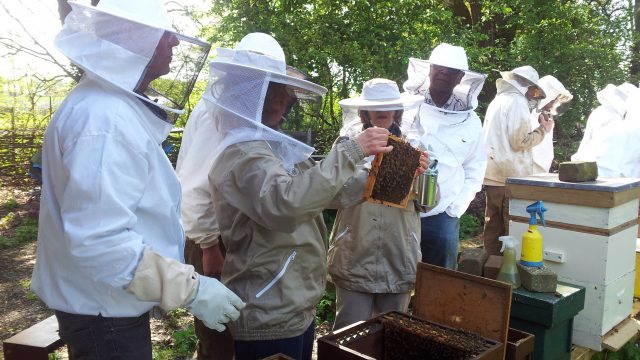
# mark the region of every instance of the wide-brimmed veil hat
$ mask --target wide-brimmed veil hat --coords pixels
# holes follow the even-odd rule
[[[64,26],[55,39],[55,46],[76,65],[84,71],[87,77],[96,78],[127,92],[149,103],[175,114],[181,113],[209,51],[211,45],[200,40],[177,33],[172,27],[169,17],[160,0],[102,0],[95,6],[86,5],[73,1],[69,2],[72,10],[65,19]],[[172,47],[170,54],[165,54],[169,63],[167,74],[161,75],[151,81],[143,95],[136,92],[150,65],[160,42],[165,33],[171,33],[180,43]]]
[[[433,49],[428,60],[413,58],[409,58],[408,70],[407,71],[408,79],[403,85],[404,90],[412,94],[416,94],[424,96],[428,93],[430,85],[430,77],[431,65],[435,65],[459,70],[463,72],[464,74],[460,82],[453,90],[453,95],[462,102],[463,110],[454,110],[437,108],[438,111],[450,113],[466,113],[474,110],[478,105],[477,98],[482,88],[487,75],[469,70],[467,55],[463,47],[442,43]]]
[[[546,95],[546,97],[540,101],[538,105],[538,109],[542,109],[544,107],[549,103],[555,99],[554,108],[558,109],[569,102],[573,99],[573,96],[564,86],[558,79],[551,75],[547,75],[539,79],[539,85],[543,90]]]
[[[374,111],[385,111],[406,110],[417,107],[423,102],[424,97],[420,95],[414,95],[405,92],[401,94],[395,81],[381,78],[375,78],[365,82],[363,85],[361,95],[357,97],[341,100],[339,103],[343,111],[343,124],[339,134],[342,136],[353,137],[363,131],[363,124],[359,113],[361,110]],[[419,122],[415,121],[406,122],[403,117],[400,123],[396,124],[404,137],[411,137],[415,134],[421,135],[424,132],[414,127],[419,126]]]
[[[526,65],[514,69],[510,71],[500,71],[501,77],[505,80],[510,81],[515,81],[522,86],[527,86],[525,87],[534,86],[538,93],[538,98],[542,99],[546,97],[544,89],[540,86],[539,81],[539,74],[532,66]]]
[[[282,160],[285,169],[291,170],[296,163],[306,160],[316,149],[295,139],[262,124],[262,117],[265,99],[270,82],[283,84],[295,98],[304,100],[313,99],[320,99],[327,89],[306,79],[303,73],[287,65],[284,52],[276,40],[268,34],[260,33],[250,33],[243,38],[234,49],[218,48],[216,57],[210,62],[209,82],[202,96],[215,123],[217,133],[211,144],[218,144],[213,151],[219,154],[227,147],[240,142],[262,140],[268,143],[275,156]]]
[[[341,100],[339,104],[341,107],[349,109],[357,108],[359,110],[381,111],[398,110],[419,105],[423,101],[423,97],[419,95],[414,95],[405,92],[401,94],[395,81],[379,78],[375,78],[365,82],[360,96]]]

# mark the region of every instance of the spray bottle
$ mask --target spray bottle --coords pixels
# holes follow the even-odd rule
[[[498,240],[502,242],[503,263],[498,273],[497,280],[511,284],[514,289],[519,288],[521,284],[519,273],[516,264],[516,252],[515,248],[516,244],[516,239],[511,236],[500,236]]]
[[[529,228],[522,236],[522,250],[520,264],[531,267],[543,267],[543,239],[540,233],[537,229],[537,217],[539,217],[543,226],[545,226],[544,216],[544,212],[547,211],[542,201],[538,201],[526,207],[526,210],[530,216]]]

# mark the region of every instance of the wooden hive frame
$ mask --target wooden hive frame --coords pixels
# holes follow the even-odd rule
[[[375,156],[367,181],[365,188],[364,195],[365,200],[370,202],[377,203],[400,208],[405,208],[412,195],[413,185],[415,177],[415,172],[419,165],[419,161],[421,152],[413,147],[406,141],[391,134],[387,145],[393,145],[393,150],[386,154],[380,153]],[[380,194],[381,187],[388,185],[390,182],[400,186],[399,192],[402,197],[401,199],[395,199],[383,198]],[[409,158],[403,157],[406,153],[410,154]],[[401,167],[397,166],[400,164],[404,165]]]

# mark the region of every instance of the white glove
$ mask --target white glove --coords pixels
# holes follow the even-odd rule
[[[240,311],[246,304],[234,293],[219,281],[217,279],[199,275],[197,291],[193,299],[186,307],[190,312],[204,323],[207,327],[221,332],[225,330],[225,323],[235,320],[239,317]]]

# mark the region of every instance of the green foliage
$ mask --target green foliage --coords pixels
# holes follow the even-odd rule
[[[15,241],[10,238],[8,238],[4,236],[0,236],[0,248],[4,248],[13,246],[15,243]]]
[[[35,241],[37,239],[38,229],[36,222],[32,219],[26,219],[21,226],[17,227],[14,232],[14,237],[17,242],[20,243],[31,241]]]
[[[0,230],[4,230],[8,229],[16,222],[19,217],[18,217],[17,213],[13,212],[10,212],[0,219]]]
[[[184,329],[176,331],[172,334],[173,342],[173,350],[175,355],[182,356],[187,356],[193,354],[196,348],[198,339],[197,338],[193,324],[190,324]]]
[[[328,290],[323,293],[322,298],[316,307],[316,324],[319,324],[323,322],[335,322],[336,304],[336,295],[335,290]]]
[[[60,358],[58,354],[56,353],[50,353],[47,355],[48,359],[49,360],[59,360]]]
[[[2,208],[5,210],[10,211],[15,210],[20,204],[14,198],[10,198],[2,204]]]
[[[615,352],[604,351],[600,353],[595,354],[592,358],[594,360],[636,360],[640,359],[640,344],[634,341],[630,341],[622,347],[619,351]]]
[[[597,5],[593,2],[552,2],[536,0],[519,0],[508,2],[501,0],[473,1],[454,0],[445,2],[409,0],[390,1],[352,0],[343,1],[319,0],[293,1],[215,0],[211,12],[221,20],[202,32],[212,34],[212,39],[230,47],[249,32],[260,31],[274,35],[284,49],[290,64],[311,75],[311,80],[329,88],[318,116],[305,118],[299,125],[319,132],[318,152],[326,154],[341,124],[341,112],[337,102],[358,92],[363,82],[373,77],[384,77],[395,80],[401,85],[405,78],[408,57],[428,58],[432,48],[443,41],[465,47],[471,69],[488,74],[484,89],[480,95],[478,113],[482,117],[487,105],[495,95],[495,81],[498,75],[492,69],[505,70],[527,64],[534,66],[542,76],[550,74],[558,78],[575,96],[570,109],[556,124],[556,158],[563,162],[574,152],[581,137],[586,118],[596,103],[595,93],[609,83],[618,84],[629,77],[629,66],[634,58],[629,48],[633,39],[630,19],[633,9],[624,2],[607,2]]]
[[[474,215],[464,213],[460,219],[460,228],[459,239],[466,239],[471,238],[477,236],[481,234],[483,230],[479,219],[477,219]]]
[[[34,300],[38,299],[37,295],[30,290],[31,283],[31,279],[22,279],[24,280],[20,280],[20,284],[25,292],[26,292],[25,297],[28,300]]]

